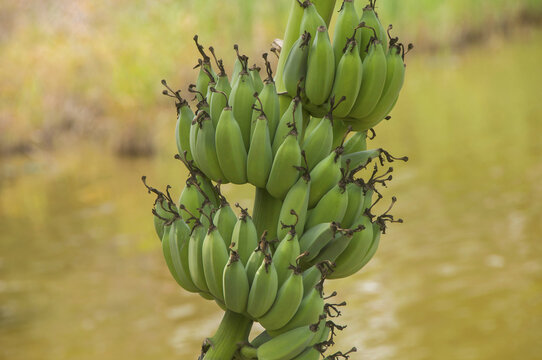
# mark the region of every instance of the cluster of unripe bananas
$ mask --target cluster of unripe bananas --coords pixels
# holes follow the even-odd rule
[[[391,167],[379,175],[379,165],[407,158],[397,158],[380,148],[367,150],[367,133],[387,115],[397,100],[404,77],[404,47],[391,35],[386,47],[386,34],[375,12],[372,0],[359,18],[351,0],[344,0],[338,17],[332,45],[323,19],[310,1],[298,2],[304,13],[299,19],[299,39],[282,49],[282,81],[286,91],[278,93],[267,54],[263,55],[266,77],[263,81],[256,65],[249,68],[247,58],[234,46],[237,55],[232,77],[228,78],[222,60],[217,59],[213,47],[209,48],[217,70],[196,36],[195,41],[202,58],[198,62],[199,74],[195,85],[189,85],[189,91],[195,94],[196,110],[164,81],[164,94],[176,99],[178,119],[175,132],[178,151],[177,157],[191,172],[178,202],[173,201],[168,187],[164,193],[145,184],[157,196],[153,210],[155,226],[169,270],[180,286],[216,303],[226,311],[239,314],[262,325],[266,330],[249,344],[239,348],[236,356],[243,359],[316,359],[333,344],[334,331],[342,328],[329,318],[339,315],[338,304],[327,304],[323,291],[324,280],[348,277],[358,271],[374,256],[387,222],[397,222],[388,210],[378,216],[374,215],[374,206],[382,197],[375,186],[391,180]],[[219,187],[224,183],[254,184],[260,197],[267,198],[269,209],[258,209],[259,224],[237,203],[239,217],[221,192]],[[347,353],[337,352],[327,358],[348,357]]]

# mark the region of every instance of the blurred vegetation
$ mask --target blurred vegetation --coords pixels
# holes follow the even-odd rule
[[[146,0],[118,0],[113,2],[44,0],[39,2],[5,0],[0,3],[0,138],[0,154],[15,154],[72,144],[83,139],[103,143],[122,155],[149,155],[158,149],[170,130],[174,110],[169,100],[161,96],[160,79],[165,78],[174,86],[184,89],[196,76],[191,69],[198,58],[191,37],[198,32],[203,44],[214,46],[230,67],[233,61],[232,44],[237,41],[243,51],[253,57],[267,50],[273,39],[282,35],[290,0],[259,2],[248,0],[234,0],[226,2],[194,0],[164,0],[159,2]],[[428,0],[390,0],[377,2],[383,23],[393,23],[397,34],[408,41],[413,41],[422,49],[453,49],[472,41],[478,41],[496,32],[502,32],[516,24],[537,23],[542,16],[542,2],[538,0],[509,1],[501,0],[458,0],[443,2]],[[356,0],[360,12],[366,1]]]

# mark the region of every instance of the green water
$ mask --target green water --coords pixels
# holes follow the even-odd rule
[[[354,345],[360,350],[351,359],[389,360],[394,359],[466,359],[481,360],[540,359],[542,352],[542,127],[541,82],[542,32],[533,32],[493,41],[486,46],[454,55],[415,54],[409,58],[406,87],[392,120],[378,127],[374,147],[383,146],[398,155],[408,154],[411,159],[407,165],[397,164],[387,195],[396,194],[399,200],[393,212],[407,221],[391,227],[373,261],[360,273],[348,279],[327,283],[349,303],[338,322],[348,325],[336,342],[344,351]],[[0,160],[0,358],[13,360],[114,359],[175,359],[195,358],[203,338],[212,334],[222,314],[216,305],[179,289],[168,273],[152,225],[150,210],[153,198],[145,192],[139,179],[144,173],[154,186],[174,185],[177,197],[186,174],[180,164],[169,156],[175,150],[174,142],[170,140],[159,159],[134,160],[113,158],[96,147],[82,146],[70,151],[36,154],[24,158]],[[249,206],[252,194],[249,187],[224,187],[227,196]]]

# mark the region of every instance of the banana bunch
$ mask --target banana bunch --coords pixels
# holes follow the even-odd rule
[[[234,44],[235,62],[231,78],[227,75],[223,60],[218,58],[213,47],[204,48],[194,36],[199,55],[196,81],[187,88],[194,97],[191,103],[163,81],[165,95],[175,99],[177,114],[175,133],[177,158],[190,172],[177,202],[172,199],[170,185],[162,192],[144,183],[148,191],[157,195],[152,210],[155,231],[161,243],[165,263],[176,282],[187,291],[216,302],[225,312],[223,323],[202,349],[202,359],[317,359],[333,345],[334,331],[341,328],[330,319],[340,315],[339,304],[330,304],[324,296],[324,281],[351,276],[364,267],[375,254],[388,223],[402,222],[390,215],[395,196],[387,210],[378,216],[375,205],[384,198],[378,189],[392,179],[390,163],[408,158],[394,156],[382,148],[368,149],[367,142],[375,137],[373,127],[388,115],[397,100],[405,75],[404,55],[409,51],[383,27],[375,11],[375,1],[371,0],[359,16],[352,0],[344,0],[339,11],[334,33],[330,36],[328,27],[335,1],[324,0],[294,1],[275,77],[267,53],[262,56],[263,64],[249,66],[249,58]],[[221,191],[221,184],[254,184],[256,192],[253,214],[238,204],[232,207]],[[249,343],[248,333],[253,322],[259,322],[265,330]],[[335,352],[326,358],[348,358],[348,353]]]

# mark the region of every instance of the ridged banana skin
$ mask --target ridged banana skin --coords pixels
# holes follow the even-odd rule
[[[300,166],[302,159],[300,147],[295,135],[290,134],[286,138],[277,151],[274,157],[269,177],[266,184],[266,188],[270,195],[278,199],[283,199],[294,184],[295,184],[299,177],[299,171],[295,168]]]
[[[359,20],[353,0],[343,1],[342,6],[338,14],[333,36],[333,47],[335,62],[337,67],[343,54],[343,50],[347,43],[348,38],[352,37],[355,28],[358,24]]]
[[[197,145],[197,136],[199,132],[200,128],[200,126],[194,119],[191,125],[189,134],[189,138],[190,146],[189,144],[191,155],[192,153],[192,158],[194,162],[199,169],[200,166],[200,162],[197,151],[196,147]]]
[[[245,267],[245,269],[250,286],[251,285],[254,279],[256,273],[263,261],[265,256],[263,252],[262,252],[259,248],[254,251],[251,254],[249,258]]]
[[[178,284],[186,290],[190,292],[199,292],[199,289],[191,282],[190,274],[185,271],[185,269],[181,263],[181,252],[184,252],[186,247],[189,234],[189,230],[185,223],[181,219],[176,221],[178,224],[179,230],[176,229],[177,225],[175,223],[166,226],[162,243],[162,249],[166,263],[170,272]],[[182,226],[186,227],[185,231],[180,227]]]
[[[332,273],[327,277],[330,279],[335,279],[344,278],[352,275],[359,271],[364,266],[365,266],[375,253],[379,245],[381,230],[376,224],[373,224],[361,232],[361,236],[354,239],[340,256],[335,261],[336,267]]]
[[[230,260],[224,269],[223,276],[223,281],[224,303],[229,310],[239,313],[244,313],[246,310],[249,292],[249,282],[243,264],[238,259],[233,261],[231,256]]]
[[[322,274],[319,268],[315,265],[314,265],[305,270],[302,275],[303,277],[303,281],[304,295],[302,296],[306,297],[307,295],[321,279],[322,278]]]
[[[225,108],[222,112],[215,131],[216,154],[220,168],[227,180],[235,184],[243,184],[247,182],[247,153],[244,144],[243,138],[238,124],[234,118],[231,108]]]
[[[280,287],[277,293],[275,301],[269,311],[264,315],[258,319],[262,326],[268,330],[276,330],[286,325],[295,314],[302,300],[303,292],[303,287],[302,276],[292,271],[290,275]]]
[[[334,262],[337,257],[341,255],[348,246],[352,239],[356,233],[349,233],[347,234],[341,234],[337,236],[328,244],[321,250],[317,257],[312,260],[309,265],[313,265],[323,261],[329,261]]]
[[[214,215],[213,222],[216,226],[226,246],[229,247],[231,242],[233,230],[238,219],[235,213],[229,204],[223,204]]]
[[[299,30],[300,37],[305,31],[310,33],[312,40],[315,37],[318,27],[322,26],[326,26],[324,19],[320,15],[314,5],[311,3],[306,7],[304,8]]]
[[[232,233],[232,238],[231,242],[236,244],[232,246],[232,249],[238,252],[241,261],[243,265],[245,265],[252,253],[258,245],[258,237],[256,228],[252,219],[248,215],[246,216],[241,215],[236,223]]]
[[[310,261],[316,257],[319,253],[329,242],[333,240],[336,235],[336,228],[334,224],[330,223],[321,223],[309,228],[305,232],[302,236],[300,240],[300,251],[309,253],[303,257],[302,261],[306,262]]]
[[[251,76],[255,92],[259,93],[260,94],[262,90],[264,85],[260,75],[260,68],[252,68],[248,70]]]
[[[310,39],[307,34],[302,34],[299,38],[293,45],[288,55],[284,66],[283,77],[284,84],[287,92],[292,98],[296,96],[297,92],[298,82],[302,80],[301,86],[304,87],[304,79],[306,75],[309,50],[310,50]]]
[[[311,185],[311,181],[300,178],[296,183],[288,192],[283,202],[279,215],[279,221],[277,227],[277,235],[279,239],[284,238],[288,232],[288,228],[282,228],[282,224],[289,225],[297,224],[295,226],[296,233],[302,233],[303,229],[304,229],[308,207],[309,194]],[[293,215],[290,211],[294,210],[297,216]]]
[[[217,299],[224,302],[223,293],[223,272],[229,258],[228,251],[217,229],[211,229],[207,234],[204,239],[202,247],[202,260],[205,278],[208,287],[211,294]]]
[[[371,113],[365,117],[361,118],[353,123],[353,129],[357,131],[369,129],[379,123],[389,113],[396,102],[404,82],[405,74],[405,66],[399,50],[394,47],[390,52],[387,58],[387,73],[386,80],[382,94],[377,104]]]
[[[269,330],[270,335],[274,336],[274,337],[296,328],[306,326],[317,323],[319,321],[319,317],[324,311],[324,299],[318,290],[313,287],[304,297],[294,317],[283,327],[277,330]]]
[[[302,145],[302,148],[305,152],[309,169],[313,169],[321,160],[328,156],[331,150],[333,141],[333,130],[331,122],[328,118],[323,118],[310,134],[305,139]]]
[[[348,202],[346,210],[343,218],[341,222],[341,226],[345,228],[351,228],[354,223],[361,215],[364,202],[364,193],[362,187],[358,184],[356,182],[347,184],[346,190],[348,197]]]
[[[270,140],[272,144],[276,129],[280,119],[280,110],[279,99],[274,82],[267,79],[263,88],[259,96],[260,101],[262,102],[263,108],[264,113],[267,119],[269,131]],[[251,143],[257,120],[260,114],[258,111],[253,111],[252,115],[251,132]]]
[[[273,162],[273,155],[267,117],[260,117],[255,121],[254,131],[252,135],[251,142],[248,154],[246,168],[247,180],[256,187],[265,188]]]
[[[243,70],[243,66],[238,57],[237,57],[235,61],[231,78],[232,80],[231,85],[232,89],[235,87],[239,79],[239,75],[242,70]],[[252,82],[252,77],[251,80]]]
[[[199,167],[209,178],[215,181],[225,183],[229,182],[222,172],[219,163],[216,152],[215,135],[215,130],[210,117],[208,117],[202,121],[202,128],[198,131],[196,145],[197,156],[199,160]]]
[[[212,92],[210,96],[209,107],[210,105],[210,115],[214,125],[216,129],[220,116],[223,110],[227,105],[226,97],[222,93],[218,92]],[[224,93],[229,97],[231,92],[231,86],[229,82],[228,78],[225,74],[220,76],[219,74],[215,89]]]
[[[179,198],[179,203],[183,205],[189,211],[180,211],[180,214],[184,221],[190,221],[191,216],[188,212],[198,216],[200,213],[198,209],[202,206],[204,199],[203,195],[198,191],[196,187],[189,182],[187,182],[185,188],[183,189]],[[163,217],[165,216],[158,214]]]
[[[178,111],[178,115],[175,132],[176,136],[176,142],[177,148],[179,155],[183,156],[185,150],[187,153],[187,160],[193,160],[192,155],[190,147],[190,129],[194,116],[194,114],[186,101],[185,103],[180,104]]]
[[[293,235],[290,233],[288,233],[285,238],[281,240],[275,251],[273,255],[273,263],[277,272],[277,275],[279,284],[283,284],[291,272],[290,267],[296,263],[296,259],[300,254],[300,246],[299,241],[297,235]]]
[[[303,352],[303,351],[315,336],[315,332],[311,330],[310,326],[302,326],[284,333],[275,337],[258,348],[257,353],[258,360],[282,360],[291,359]]]
[[[311,181],[311,186],[308,205],[309,209],[315,207],[316,205],[325,194],[337,184],[341,177],[341,159],[337,157],[336,153],[332,152],[315,166],[310,173]]]
[[[376,14],[375,10],[370,6],[366,6],[363,11],[360,21],[365,23],[366,27],[360,28],[361,41],[359,45],[360,53],[362,60],[366,60],[365,59],[367,55],[367,51],[370,40],[374,37],[374,33],[371,28],[375,29],[378,40],[383,44],[387,44],[387,34]]]
[[[205,278],[202,252],[203,244],[206,234],[206,229],[200,224],[196,224],[189,239],[188,250],[188,264],[191,278],[193,282],[202,292],[209,293],[209,289]]]
[[[366,150],[348,154],[344,154],[341,159],[343,167],[346,167],[348,159],[350,162],[350,169],[355,168],[361,165],[366,165],[371,160],[378,157],[382,153],[382,149],[381,148],[375,149]]]
[[[355,102],[348,116],[352,118],[361,118],[370,114],[377,104],[382,94],[386,80],[387,72],[387,63],[385,51],[381,43],[377,42],[373,42],[370,46],[368,54],[363,63],[364,73],[364,77],[362,82]]]
[[[278,278],[276,268],[272,262],[262,262],[254,277],[254,279],[251,285],[249,295],[247,306],[247,313],[255,319],[261,317],[270,309],[274,302],[278,291]]]
[[[355,103],[362,83],[363,73],[363,67],[357,46],[355,42],[350,42],[345,52],[339,60],[335,76],[332,92],[331,92],[335,99],[340,99],[344,96],[345,100],[338,104],[333,113],[335,117],[342,118],[347,117]]]
[[[335,77],[335,61],[333,53],[333,49],[329,39],[329,35],[326,27],[319,27],[310,49],[307,64],[307,71],[305,83],[305,93],[309,101],[315,105],[320,105],[326,102],[330,95]]]
[[[348,194],[345,189],[338,185],[336,185],[321,198],[316,207],[308,211],[307,216],[306,229],[321,223],[334,222],[342,224],[348,205]]]
[[[344,149],[343,154],[350,154],[355,152],[367,150],[367,132],[356,132],[353,136],[348,139],[344,144]]]
[[[306,126],[303,133],[302,141],[299,142],[302,144],[307,140],[323,119],[318,117],[311,116],[310,119],[306,125]]]
[[[248,150],[250,143],[251,122],[252,116],[252,106],[255,102],[254,93],[255,92],[250,75],[247,72],[241,71],[238,82],[232,88],[230,99],[230,104],[233,109],[233,115],[240,127],[246,151]]]
[[[303,128],[303,124],[302,105],[301,101],[298,97],[294,97],[290,103],[290,104],[280,119],[276,130],[272,145],[273,155],[277,155],[276,154],[279,148],[285,140],[289,133],[290,133],[291,129],[288,125],[293,123],[298,131]]]
[[[202,96],[206,98],[209,83],[211,80],[207,74],[205,73],[204,69],[208,71],[216,79],[216,75],[213,70],[211,66],[209,61],[204,61],[199,68],[198,76],[196,82],[196,87],[197,91],[201,93],[196,95],[198,101],[203,100]]]

